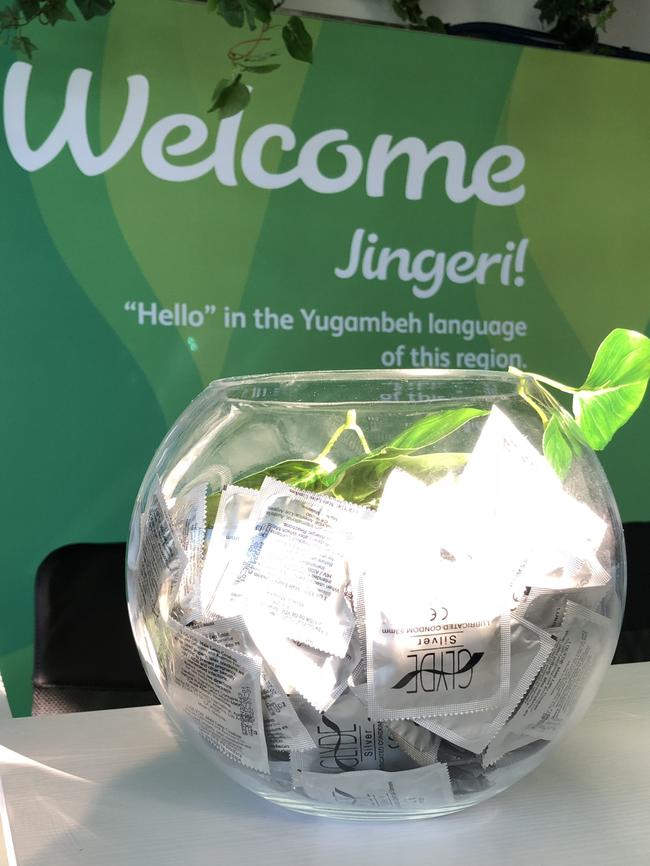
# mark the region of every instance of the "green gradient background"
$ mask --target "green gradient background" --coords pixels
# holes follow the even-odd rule
[[[454,205],[444,197],[442,165],[430,170],[422,201],[404,200],[404,164],[390,170],[384,199],[367,199],[361,182],[339,195],[318,195],[299,184],[270,193],[241,180],[236,188],[223,188],[213,175],[176,185],[152,177],[142,165],[139,141],[122,161],[102,177],[83,177],[67,152],[31,176],[14,163],[0,134],[3,388],[4,524],[7,542],[0,612],[0,666],[15,714],[29,712],[34,572],[45,554],[66,543],[125,539],[132,501],[149,458],[171,422],[207,382],[221,375],[303,368],[377,367],[382,351],[398,345],[522,352],[529,367],[575,384],[583,377],[595,348],[608,329],[620,325],[646,331],[650,317],[647,190],[650,186],[650,66],[347,24],[309,22],[317,41],[314,67],[288,62],[272,76],[260,76],[242,123],[238,149],[254,129],[273,121],[291,126],[300,142],[323,129],[344,128],[365,156],[378,133],[463,142],[471,162],[494,143],[511,143],[525,152],[527,195],[517,207],[495,208],[471,201]],[[96,152],[110,143],[125,106],[127,74],[144,73],[151,86],[145,130],[166,114],[184,112],[207,118],[214,134],[219,120],[204,112],[212,85],[225,68],[222,57],[238,37],[198,6],[154,0],[128,0],[105,19],[31,34],[38,45],[28,103],[28,133],[35,146],[48,134],[59,115],[68,75],[77,66],[94,70],[88,125]],[[530,336],[510,342],[426,336],[351,335],[337,339],[324,334],[223,329],[219,314],[202,328],[140,327],[123,307],[127,300],[249,310],[262,305],[297,316],[301,306],[331,313],[427,315],[526,319]],[[374,232],[390,247],[498,250],[509,240],[530,237],[525,287],[504,289],[491,279],[485,287],[446,285],[430,300],[417,300],[403,282],[337,281],[332,268],[344,265],[352,233],[358,226]],[[650,520],[648,497],[650,410],[646,404],[602,458],[626,520]],[[270,150],[267,168],[290,167],[295,157]],[[322,169],[338,173],[337,155],[324,157]],[[0,51],[2,81],[14,56]]]

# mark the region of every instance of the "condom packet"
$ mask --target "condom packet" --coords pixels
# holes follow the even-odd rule
[[[355,626],[345,655],[341,658],[326,654],[307,645],[299,642],[292,642],[301,652],[303,656],[308,658],[321,670],[327,673],[328,682],[332,684],[328,686],[325,702],[321,699],[318,703],[330,705],[344,693],[349,684],[363,667],[364,663],[363,654],[358,632]],[[297,684],[294,690],[297,691],[309,700],[309,696],[303,693],[314,690],[309,684],[294,676]],[[310,701],[312,705],[316,709],[314,702]]]
[[[188,720],[193,734],[209,747],[222,753],[231,760],[263,773],[269,774],[268,755],[265,737],[260,687],[262,660],[218,644],[196,631],[169,620],[172,637],[168,688],[172,702]]]
[[[523,564],[517,574],[515,584],[557,589],[606,584],[610,577],[598,560],[599,552],[607,550],[608,524],[586,504],[577,500],[564,490],[550,506],[551,514],[547,516],[547,525],[544,531],[543,541],[531,547]]]
[[[196,485],[187,494],[177,498],[171,511],[172,524],[188,561],[180,579],[174,603],[177,613],[177,619],[183,623],[189,622],[200,609],[200,590],[205,549],[207,484]]]
[[[223,579],[232,563],[230,571],[231,579],[236,575],[235,566],[240,564],[246,549],[242,550],[243,542],[248,537],[250,517],[259,491],[229,483],[222,491],[204,560],[200,587],[199,610],[206,621],[215,616],[232,616],[239,612],[238,597],[232,598],[232,582],[224,583]]]
[[[351,639],[350,647],[354,647],[354,665],[346,681],[349,688],[367,684],[366,645],[365,626],[358,621]]]
[[[503,761],[510,756],[514,756],[521,753],[526,749],[536,743],[548,744],[548,741],[532,736],[528,736],[517,731],[508,729],[506,725],[497,737],[488,747],[482,757],[482,763],[485,768],[491,768],[496,765],[501,766]]]
[[[266,617],[256,617],[255,612],[250,610],[245,617],[247,628],[260,652],[277,677],[284,691],[290,696],[297,694],[303,697],[319,712],[327,710],[346,689],[353,671],[357,669],[361,660],[359,643],[354,632],[343,657],[333,656],[315,649],[309,645],[287,639],[268,626]]]
[[[141,518],[140,542],[134,569],[137,580],[137,592],[138,610],[145,616],[150,614],[167,620],[182,576],[186,568],[188,560],[176,535],[159,480],[156,479],[145,511]]]
[[[356,622],[352,640],[357,642],[358,650],[358,659],[348,678],[347,684],[351,689],[367,685],[367,660],[366,649],[367,645],[365,605],[363,595],[364,572],[359,572],[356,577],[353,596],[353,608],[355,612]],[[364,691],[364,703],[367,704],[367,687]]]
[[[419,719],[419,725],[464,750],[478,754],[494,739],[510,717],[528,690],[543,665],[549,657],[554,647],[554,640],[542,630],[533,624],[513,615],[511,624],[510,685],[509,696],[502,705],[493,709],[475,713]]]
[[[432,733],[413,721],[407,720],[398,720],[387,723],[393,737],[404,753],[410,757],[418,766],[425,766],[438,762],[438,753],[440,745],[440,737]]]
[[[537,677],[512,716],[486,749],[485,765],[493,764],[506,752],[528,744],[533,740],[553,740],[567,728],[572,717],[584,710],[593,697],[593,689],[587,685],[604,665],[609,664],[617,633],[608,619],[593,611],[567,600],[564,618],[552,652]]]
[[[315,743],[300,720],[294,708],[270,666],[262,659],[260,681],[263,717],[265,736],[268,748],[277,752],[287,752],[294,750],[315,749]],[[196,631],[220,645],[254,657],[261,657],[241,616],[219,620],[208,626],[199,627]]]
[[[454,524],[458,539],[468,553],[498,574],[510,575],[513,584],[531,584],[563,567],[575,555],[587,558],[595,554],[603,541],[607,528],[606,522],[586,505],[577,501],[567,492],[550,464],[496,404],[491,410],[468,462],[458,480],[458,501],[460,508]]]
[[[337,775],[297,770],[294,779],[295,786],[301,788],[307,797],[318,803],[343,806],[347,809],[356,809],[366,812],[391,810],[410,812],[419,809],[423,811],[442,808],[453,804],[454,798],[445,764],[437,763],[427,766],[395,772],[375,770],[364,770]]]
[[[593,553],[585,558],[567,556],[562,565],[550,573],[529,573],[524,567],[513,582],[513,601],[519,605],[519,614],[533,620],[526,612],[526,599],[533,593],[535,598],[542,592],[554,592],[558,594],[558,602],[560,596],[596,610],[604,596],[613,591],[614,585],[611,575],[601,563],[597,555]],[[536,606],[540,609],[544,603],[540,598]]]
[[[397,469],[388,476],[374,524],[373,548],[368,557],[368,570],[361,583],[365,621],[369,710],[372,717],[383,720],[412,719],[482,710],[499,706],[506,700],[509,690],[510,626],[508,586],[483,569],[481,563],[464,555],[459,547],[447,542],[448,515],[454,508],[454,481],[449,477],[430,486]]]
[[[474,760],[465,764],[455,766],[451,765],[447,765],[449,774],[451,787],[455,798],[459,799],[466,796],[472,796],[489,789],[492,785],[489,774],[482,765],[480,757],[474,756]]]
[[[271,776],[276,782],[280,784],[283,789],[288,791],[292,786],[292,779],[291,766],[289,761],[269,760],[269,764]]]
[[[415,764],[405,754],[387,726],[368,717],[366,707],[350,692],[346,692],[324,713],[318,713],[304,700],[296,704],[299,717],[317,746],[315,750],[291,753],[291,760],[294,771],[299,770],[322,773],[341,773],[350,771],[377,770],[393,771],[412,768]]]
[[[486,766],[486,775],[491,785],[504,789],[516,782],[539,765],[543,757],[541,751],[550,744],[547,740],[525,738],[521,736],[520,745],[504,754],[497,762],[487,766],[486,755],[483,755],[483,762]]]
[[[355,617],[345,593],[349,582],[348,564],[361,523],[373,515],[369,510],[330,497],[292,488],[282,482],[266,477],[250,517],[251,530],[247,539],[245,556],[223,577],[232,581],[231,598],[240,598],[242,611],[253,612],[257,620],[265,620],[267,629],[277,631],[287,638],[307,644],[330,655],[344,657],[355,625]]]
[[[560,628],[564,617],[567,601],[571,601],[593,611],[598,611],[603,601],[613,590],[613,583],[607,574],[607,580],[591,585],[568,586],[560,589],[529,587],[521,599],[515,612],[519,616],[547,631]]]
[[[442,603],[447,605],[453,618],[448,632],[435,632],[425,624],[396,628],[385,613],[367,622],[368,642],[368,701],[371,716],[382,720],[417,719],[461,713],[471,713],[501,706],[507,699],[509,683],[509,640],[510,618],[505,615],[464,620],[453,616],[455,611],[450,600],[442,596]],[[458,645],[449,643],[450,639],[458,641]]]

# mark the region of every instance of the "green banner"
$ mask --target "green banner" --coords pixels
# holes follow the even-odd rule
[[[248,109],[225,120],[207,112],[214,83],[228,70],[227,52],[244,38],[198,4],[131,0],[91,23],[31,28],[39,49],[29,64],[2,49],[3,133],[0,137],[0,187],[3,197],[3,417],[6,553],[0,626],[0,665],[15,712],[28,712],[34,573],[45,554],[66,543],[124,539],[138,483],[159,440],[182,409],[209,381],[225,375],[296,369],[425,367],[503,369],[512,363],[578,385],[599,342],[616,325],[646,332],[650,311],[645,245],[649,230],[650,66],[353,24],[307,22],[316,45],[314,66],[288,60],[272,73],[255,77]],[[646,404],[602,457],[625,520],[648,520],[650,409]]]

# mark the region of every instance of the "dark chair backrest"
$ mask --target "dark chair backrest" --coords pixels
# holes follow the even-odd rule
[[[627,595],[625,611],[621,633],[613,661],[614,664],[632,662],[650,661],[650,523],[638,522],[624,523],[624,530],[628,570]]]
[[[71,712],[156,704],[157,699],[147,680],[133,638],[127,610],[124,573],[126,549],[125,543],[103,543],[99,544],[73,544],[55,550],[46,557],[37,570],[35,590],[35,652],[33,678],[33,714]]]

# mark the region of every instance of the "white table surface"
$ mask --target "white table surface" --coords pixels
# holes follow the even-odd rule
[[[204,866],[208,864],[282,866],[422,866],[468,864],[480,866],[613,866],[647,866],[650,862],[650,663],[611,667],[599,695],[585,719],[537,770],[506,792],[478,806],[445,817],[415,822],[367,824],[302,816],[274,806],[237,787],[197,754],[179,751],[160,707],[17,719],[0,722],[0,768],[9,827],[8,856],[10,866],[141,866]]]

